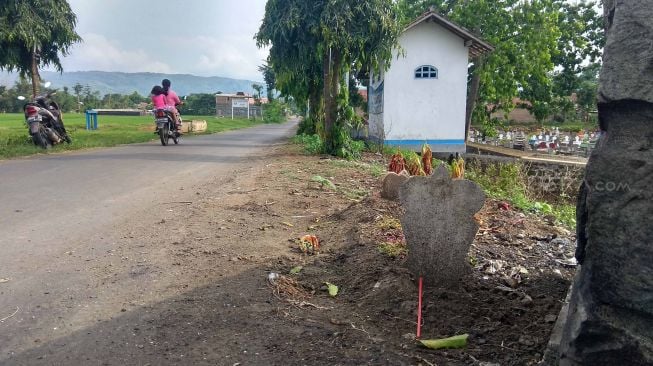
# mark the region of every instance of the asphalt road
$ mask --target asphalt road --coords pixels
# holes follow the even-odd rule
[[[119,224],[132,216],[135,221],[148,209],[164,202],[183,201],[195,193],[190,190],[180,190],[180,187],[193,187],[222,175],[228,175],[254,157],[266,153],[266,148],[285,141],[294,133],[296,124],[292,122],[280,125],[263,125],[248,129],[182,139],[180,145],[161,146],[159,142],[129,145],[105,149],[31,157],[0,162],[0,365],[12,357],[56,336],[58,325],[69,326],[73,323],[69,315],[73,306],[88,306],[92,301],[80,301],[80,297],[93,298],[83,287],[88,282],[82,270],[67,265],[66,254],[72,255],[75,250],[90,258],[96,253],[106,253],[102,241],[88,243],[89,238],[109,237]],[[89,319],[76,319],[81,325]]]

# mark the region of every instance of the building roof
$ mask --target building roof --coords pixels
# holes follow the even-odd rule
[[[235,98],[241,98],[243,99],[248,98],[252,98],[252,96],[245,94],[236,94],[222,93],[218,93],[220,94],[215,94],[216,97],[221,96]]]
[[[404,32],[424,22],[434,22],[438,24],[461,38],[465,41],[465,46],[469,46],[469,53],[470,57],[475,57],[493,51],[494,47],[485,41],[471,33],[470,31],[459,25],[458,25],[432,10],[429,10],[416,19],[405,28]]]

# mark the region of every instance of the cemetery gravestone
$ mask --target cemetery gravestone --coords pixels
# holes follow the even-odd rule
[[[397,174],[393,172],[390,172],[385,175],[382,182],[382,186],[381,197],[391,200],[398,200],[399,196],[399,187],[407,181],[410,177],[408,173],[404,169],[401,174]]]
[[[434,286],[451,286],[457,284],[460,278],[469,271],[468,252],[479,226],[473,216],[484,205],[485,195],[482,189],[474,182],[462,179],[452,179],[444,165],[440,165],[430,177],[413,177],[399,188],[399,198],[405,210],[401,222],[408,247],[407,265],[416,276],[423,276],[425,283]]]

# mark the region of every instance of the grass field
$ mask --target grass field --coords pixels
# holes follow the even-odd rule
[[[151,141],[159,138],[154,133],[154,121],[152,116],[112,116],[102,115],[98,116],[98,130],[88,132],[85,128],[85,116],[81,114],[69,113],[64,115],[64,122],[67,130],[73,141],[72,145],[60,144],[47,151],[33,145],[29,137],[23,114],[0,114],[0,159],[44,153],[100,147],[108,147],[125,144]],[[191,116],[185,115],[181,117],[186,121],[193,120],[207,120],[207,130],[204,134],[249,127],[262,123],[262,119],[256,120],[220,118],[213,116]],[[187,137],[195,134],[186,134]]]

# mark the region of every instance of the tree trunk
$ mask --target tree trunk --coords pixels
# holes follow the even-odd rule
[[[478,98],[480,87],[480,72],[484,64],[484,59],[482,56],[478,56],[471,61],[474,63],[474,70],[471,81],[470,86],[467,97],[466,109],[465,126],[465,141],[467,141],[469,132],[471,126],[472,116]]]
[[[36,47],[32,53],[31,58],[31,65],[30,74],[32,83],[33,99],[37,96],[39,92],[40,81],[40,77],[38,69],[38,55]]]
[[[341,65],[341,59],[340,51],[335,49],[331,49],[325,52],[323,65],[324,69],[324,107],[325,111],[324,130],[324,140],[325,148],[328,153],[333,153],[336,149],[334,138],[334,134],[337,120],[337,98],[339,90],[339,86]]]
[[[310,87],[309,92],[309,107],[310,105],[309,117],[312,123],[314,124],[312,133],[318,131],[317,125],[322,122],[322,118],[321,118],[323,110],[322,105],[322,99],[321,95],[320,88],[316,87]]]

